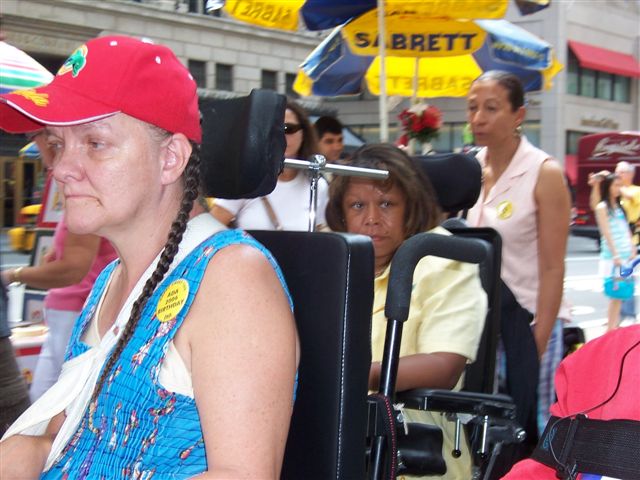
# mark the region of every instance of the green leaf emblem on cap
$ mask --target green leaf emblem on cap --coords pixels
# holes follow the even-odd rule
[[[60,68],[57,75],[62,75],[71,72],[73,77],[76,77],[86,64],[86,59],[88,51],[86,45],[82,45],[73,52]]]

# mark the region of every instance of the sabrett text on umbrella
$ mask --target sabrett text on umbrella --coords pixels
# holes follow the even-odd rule
[[[286,5],[276,6],[262,2],[233,2],[231,13],[248,18],[258,19],[258,18],[266,22],[281,22],[289,20],[294,14],[291,7]],[[245,7],[242,11],[238,11],[241,6]]]
[[[430,90],[439,91],[452,89],[457,90],[464,89],[469,90],[475,78],[463,75],[456,76],[454,75],[438,76],[421,77],[417,79],[417,83],[418,91],[423,90]],[[415,79],[411,77],[389,75],[386,79],[387,83],[393,87],[399,89],[403,88],[407,90],[413,90]]]
[[[385,46],[390,50],[429,51],[454,51],[471,50],[474,38],[477,38],[478,33],[452,33],[410,34],[394,33],[389,36],[390,42]],[[379,39],[377,35],[373,36],[365,32],[359,32],[355,34],[355,46],[359,48],[377,47],[379,43]],[[460,43],[463,43],[461,50]]]

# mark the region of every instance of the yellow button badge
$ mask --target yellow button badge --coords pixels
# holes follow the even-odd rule
[[[506,200],[499,203],[497,207],[497,214],[499,219],[505,220],[511,217],[513,212],[513,205],[510,201]]]
[[[183,279],[178,279],[170,284],[162,294],[158,302],[156,310],[156,316],[160,322],[166,322],[175,318],[179,313],[187,300],[189,289],[189,285],[187,281]]]

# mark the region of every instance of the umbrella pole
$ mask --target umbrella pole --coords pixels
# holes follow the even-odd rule
[[[388,109],[387,100],[386,79],[385,56],[386,41],[384,0],[377,0],[378,22],[380,70],[379,120],[380,126],[380,141],[385,144],[388,140]]]
[[[412,98],[411,101],[412,105],[418,104],[417,103],[418,84],[419,74],[419,57],[415,57],[414,64],[413,90]]]

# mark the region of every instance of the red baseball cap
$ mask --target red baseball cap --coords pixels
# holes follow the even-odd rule
[[[201,132],[196,83],[188,71],[169,48],[148,41],[125,36],[105,36],[89,41],[75,50],[58,71],[51,83],[41,87],[15,91],[0,96],[0,128],[11,133],[23,133],[41,129],[44,125],[67,126],[91,122],[119,113],[123,113],[173,133],[181,133],[197,143],[201,143]]]

